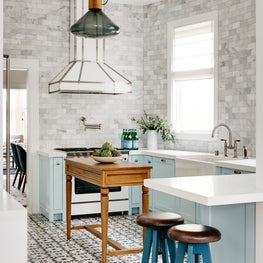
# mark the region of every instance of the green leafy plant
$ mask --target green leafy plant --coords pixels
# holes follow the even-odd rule
[[[163,141],[170,141],[174,143],[175,141],[175,136],[172,130],[172,128],[170,124],[168,122],[166,118],[161,118],[157,115],[152,116],[147,114],[144,110],[144,115],[139,119],[135,119],[133,116],[131,120],[136,122],[143,133],[144,134],[149,130],[155,130],[160,134]]]

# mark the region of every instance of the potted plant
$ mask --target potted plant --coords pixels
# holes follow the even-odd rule
[[[174,143],[175,141],[175,136],[172,130],[171,126],[168,122],[166,118],[162,118],[157,115],[151,115],[147,114],[144,110],[144,115],[139,119],[132,118],[131,120],[136,122],[139,126],[143,133],[144,135],[147,131],[147,148],[153,149],[157,149],[157,133],[159,133],[160,134],[163,141],[170,141]]]

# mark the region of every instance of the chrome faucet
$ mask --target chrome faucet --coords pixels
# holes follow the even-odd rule
[[[224,139],[221,140],[224,141],[224,155],[227,156],[227,149],[234,149],[234,146],[232,144],[232,132],[229,126],[223,123],[219,123],[221,124],[216,125],[213,129],[211,136],[213,139],[215,131],[215,130],[220,127],[225,127],[228,131],[229,137],[229,141],[227,146],[227,141]]]
[[[86,118],[82,116],[80,119],[82,121],[86,131],[86,129],[101,129],[101,124],[89,124],[88,125],[87,120]]]

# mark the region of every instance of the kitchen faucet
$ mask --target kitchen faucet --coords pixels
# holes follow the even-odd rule
[[[224,141],[224,155],[227,156],[227,149],[234,149],[236,147],[236,142],[238,142],[238,140],[235,141],[235,147],[232,144],[232,132],[229,126],[223,123],[219,123],[221,124],[216,125],[213,129],[211,136],[213,139],[215,131],[215,130],[220,127],[224,127],[228,130],[229,138],[229,143],[227,146],[227,140],[223,139],[221,140]]]
[[[101,129],[101,124],[89,124],[87,123],[87,119],[83,116],[79,119],[82,121],[86,131],[86,129]]]

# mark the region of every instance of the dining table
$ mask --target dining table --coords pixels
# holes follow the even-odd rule
[[[142,247],[138,248],[127,248],[120,244],[115,240],[108,237],[109,197],[109,187],[118,186],[142,186],[142,212],[145,213],[149,211],[149,188],[144,186],[144,180],[151,178],[151,166],[139,164],[122,160],[112,163],[100,163],[96,161],[91,157],[84,157],[82,158],[66,158],[65,161],[66,185],[66,217],[67,237],[68,241],[71,237],[71,230],[77,230],[84,229],[95,235],[97,237],[101,239],[102,243],[102,263],[107,263],[107,256],[114,256],[138,253],[142,252]],[[74,177],[96,185],[100,187],[101,209],[101,221],[99,224],[81,225],[76,226],[71,224],[71,214],[72,192],[72,177]],[[107,245],[111,246],[114,250],[108,250]],[[143,239],[145,235],[145,229],[143,229]]]

